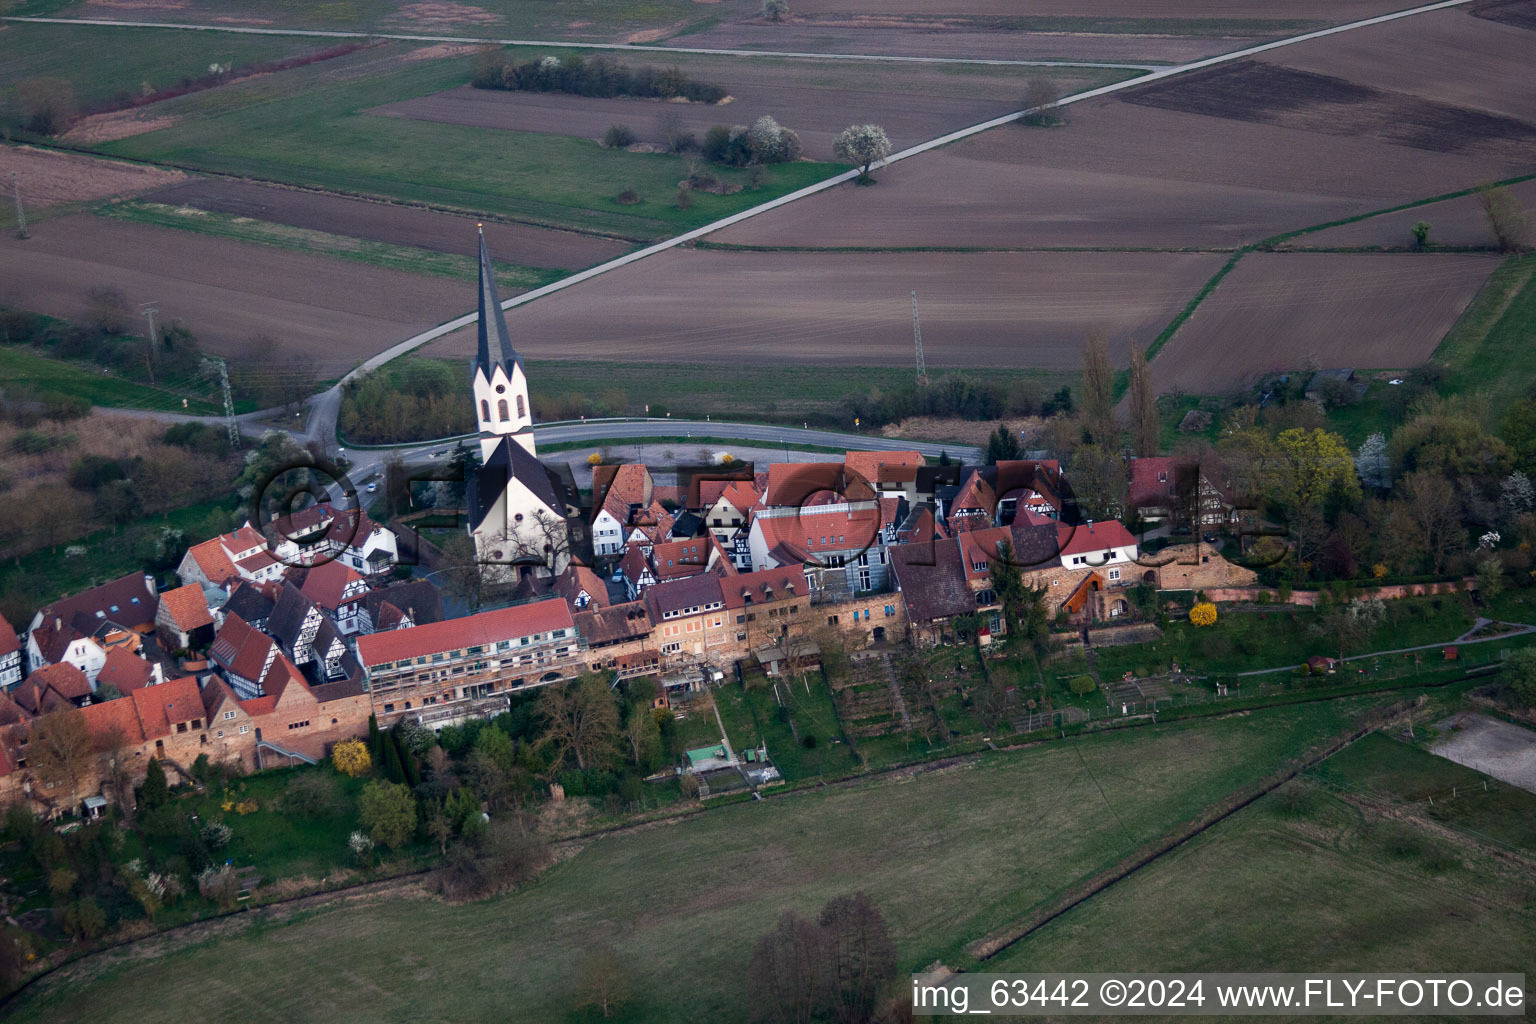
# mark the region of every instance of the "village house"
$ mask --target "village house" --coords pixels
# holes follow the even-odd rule
[[[210,583],[228,590],[234,581],[268,582],[278,579],[287,566],[272,555],[266,538],[248,522],[235,530],[190,547],[176,568],[181,584]]]
[[[363,598],[360,611],[360,631],[364,633],[397,629],[441,621],[443,617],[440,590],[428,579],[403,580],[381,588],[369,589]]]
[[[504,708],[509,691],[573,677],[581,668],[579,640],[566,600],[555,598],[426,625],[363,636],[357,640],[357,651],[366,679],[374,711],[383,727],[407,715],[435,727]]]
[[[340,560],[331,560],[308,568],[290,569],[287,576],[306,598],[315,603],[345,636],[350,636],[362,631],[364,626],[363,603],[368,590],[368,583],[361,574]]]
[[[645,601],[663,660],[695,660],[712,654],[717,662],[724,658],[716,653],[727,641],[725,601],[720,577],[710,574],[700,574],[686,578],[659,582],[645,590]]]
[[[272,548],[274,555],[288,566],[314,566],[335,560],[366,577],[377,578],[391,571],[398,562],[398,540],[392,531],[372,521],[365,510],[358,508],[335,509],[331,502],[321,502],[272,521],[276,543]]]
[[[265,692],[264,686],[281,652],[272,637],[255,629],[237,615],[231,613],[226,616],[209,649],[209,658],[224,674],[242,700],[260,696]]]
[[[182,586],[162,593],[155,618],[156,633],[165,649],[173,651],[205,647],[211,640],[214,633],[214,621],[203,586],[195,583]]]
[[[127,694],[137,689],[163,682],[165,678],[164,666],[159,662],[152,662],[122,647],[118,647],[109,652],[97,679],[98,691],[109,692],[108,687],[120,694]]]
[[[81,669],[93,684],[110,648],[125,643],[137,649],[137,634],[146,634],[154,628],[159,603],[152,577],[135,571],[110,582],[50,604],[36,613],[29,627],[26,651],[29,672],[66,660]]]
[[[10,691],[22,680],[22,647],[14,629],[4,616],[0,616],[0,691]]]
[[[624,551],[631,527],[642,510],[648,510],[652,504],[654,483],[648,468],[642,464],[627,464],[616,466],[598,466],[593,469],[594,510],[592,528],[593,554],[599,558],[613,557]]]

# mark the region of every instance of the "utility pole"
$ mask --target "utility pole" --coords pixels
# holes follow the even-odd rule
[[[147,303],[142,306],[143,314],[148,322],[148,336],[146,352],[146,361],[150,385],[154,384],[154,371],[156,340],[154,321],[154,316],[157,311],[151,303]]]
[[[228,434],[232,450],[238,450],[240,446],[240,436],[237,422],[235,418],[234,407],[229,379],[227,362],[221,359],[216,361],[221,381],[223,402]]]
[[[911,292],[916,362],[916,381],[920,386],[928,383],[918,310],[917,294],[915,290]]]
[[[19,179],[19,172],[13,170],[12,174],[13,182],[13,191],[16,209],[17,221],[17,238],[25,240],[30,237],[26,224],[24,210],[20,194]]]

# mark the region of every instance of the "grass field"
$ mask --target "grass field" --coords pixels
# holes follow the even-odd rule
[[[1498,418],[1508,406],[1536,391],[1536,361],[1530,358],[1530,337],[1536,329],[1536,255],[1529,254],[1507,258],[1435,352],[1435,359],[1446,366],[1446,377],[1438,390],[1448,394],[1483,393],[1489,398],[1491,415]]]
[[[0,380],[21,385],[39,392],[50,392],[86,398],[95,406],[182,412],[205,415],[216,415],[223,410],[206,398],[187,392],[139,384],[113,374],[41,355],[22,348],[0,347]],[[182,404],[184,398],[189,402],[185,409]]]
[[[12,22],[0,34],[0,107],[9,107],[17,82],[36,77],[64,78],[72,84],[76,103],[83,109],[124,92],[136,94],[176,85],[181,79],[207,75],[210,63],[232,63],[237,68],[321,50],[331,43],[303,38],[157,31],[152,29],[119,29]],[[28,14],[18,7],[13,13]]]
[[[368,115],[368,108],[465,84],[473,68],[470,56],[403,62],[404,46],[398,44],[169,102],[156,109],[186,119],[167,128],[102,145],[106,153],[349,193],[361,193],[644,239],[673,235],[829,176],[842,166],[805,162],[773,167],[765,185],[725,196],[700,193],[686,212],[673,205],[679,181],[688,175],[683,157],[605,149],[595,140],[475,128]],[[742,170],[720,170],[720,179],[740,183],[746,179]],[[641,201],[625,206],[615,199],[631,189]]]
[[[1260,712],[1202,724],[1114,732],[985,758],[953,768],[720,808],[669,827],[642,829],[595,841],[523,890],[506,897],[455,907],[419,900],[377,900],[270,921],[159,955],[142,952],[59,977],[16,1007],[11,1020],[128,1020],[155,1016],[165,1004],[206,1021],[247,1020],[256,999],[270,1018],[341,1016],[365,1001],[375,1019],[446,1017],[548,1022],[583,1018],[569,1011],[581,957],[599,943],[613,944],[634,978],[635,1002],[617,1019],[674,1023],[741,1019],[743,977],[753,941],[784,908],[812,912],[831,896],[861,888],[872,895],[898,937],[902,971],[957,957],[966,942],[1004,924],[1274,768],[1299,751],[1345,728],[1364,705],[1348,701]]]
[[[1136,875],[1104,891],[985,964],[986,971],[1529,971],[1536,967],[1536,879],[1528,865],[1494,858],[1489,851],[1436,834],[1419,818],[1388,820],[1315,783],[1296,783],[1235,815]],[[1329,772],[1408,799],[1425,781],[1438,787],[1448,776],[1420,760],[1438,758],[1374,735],[1326,762]],[[1536,796],[1515,791],[1500,811],[1522,815],[1527,838]]]
[[[170,228],[333,257],[393,269],[451,277],[467,281],[477,281],[478,262],[469,256],[355,238],[228,214],[142,201],[126,201],[102,208],[101,214],[136,223]],[[564,271],[497,262],[493,264],[499,286],[505,294],[527,291],[564,277]]]

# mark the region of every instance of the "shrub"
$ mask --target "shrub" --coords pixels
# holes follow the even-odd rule
[[[1073,677],[1070,681],[1069,686],[1072,693],[1079,695],[1085,695],[1092,692],[1098,687],[1092,676],[1084,674]]]
[[[1189,612],[1189,621],[1197,627],[1208,627],[1216,623],[1218,616],[1216,606],[1209,602],[1201,602],[1194,605]]]
[[[769,21],[777,23],[785,21],[788,17],[790,12],[787,0],[763,0],[761,7],[761,15]]]
[[[321,773],[306,772],[293,778],[288,784],[282,799],[282,807],[285,812],[301,819],[316,820],[336,814],[341,810],[341,803],[332,779]]]
[[[216,851],[228,845],[233,836],[233,830],[219,819],[213,819],[205,824],[201,830],[201,838],[210,851]]]
[[[76,106],[72,83],[65,78],[41,77],[23,80],[15,86],[15,103],[22,116],[22,127],[27,131],[45,135],[59,134],[67,129],[76,112]]]
[[[686,211],[692,208],[694,201],[691,187],[690,189],[685,182],[678,190],[675,196],[674,205],[678,210]]]
[[[586,461],[592,466],[597,466],[602,464],[603,460],[603,455],[599,452],[594,452],[588,456]]]
[[[641,199],[637,192],[631,188],[627,188],[620,193],[615,198],[615,202],[624,205],[635,205],[640,203]]]
[[[1419,250],[1424,249],[1427,245],[1430,232],[1430,226],[1427,222],[1419,221],[1414,224],[1410,230],[1414,249]]]
[[[355,779],[371,770],[372,762],[367,746],[362,741],[353,739],[339,742],[332,748],[332,762],[337,771]]]
[[[817,740],[814,734],[807,733],[802,739],[802,746],[806,749],[814,749],[817,744]]]
[[[634,144],[637,140],[634,132],[628,125],[617,123],[609,127],[603,138],[602,143],[605,148],[615,149],[624,148]]]
[[[231,866],[227,865],[206,867],[198,876],[197,881],[199,893],[205,898],[214,902],[222,909],[228,910],[235,904],[239,893],[239,883]]]

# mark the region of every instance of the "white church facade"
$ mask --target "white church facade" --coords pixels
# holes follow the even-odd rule
[[[530,574],[538,576],[561,574],[570,563],[574,546],[583,538],[571,534],[582,521],[568,482],[538,461],[525,365],[510,341],[482,229],[479,241],[478,351],[471,367],[472,389],[478,423],[481,465],[473,471],[467,490],[469,530],[475,541],[483,578],[491,582],[509,582]]]

